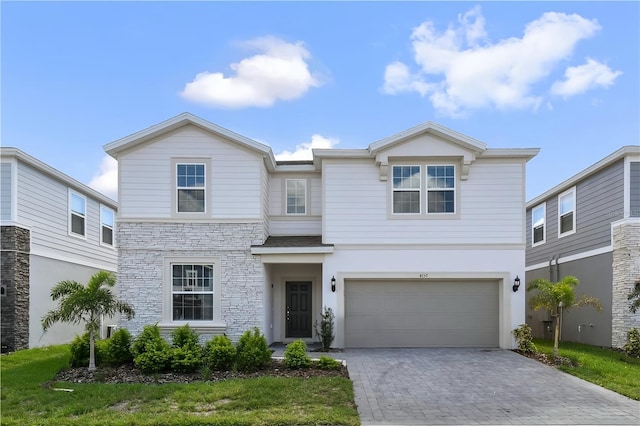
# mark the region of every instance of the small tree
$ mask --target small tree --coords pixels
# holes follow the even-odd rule
[[[631,305],[630,306],[630,310],[632,313],[636,313],[640,308],[640,280],[637,280],[634,284],[634,289],[628,296],[628,300],[632,301]]]
[[[334,331],[334,315],[331,308],[325,306],[320,322],[316,321],[314,325],[315,331],[323,346],[323,350],[328,351],[333,341],[335,336]]]
[[[90,349],[89,354],[89,371],[96,371],[95,356],[95,334],[99,327],[102,315],[111,316],[117,313],[125,314],[128,319],[134,318],[135,312],[129,304],[118,300],[111,290],[115,285],[116,279],[112,273],[104,271],[99,271],[91,277],[86,286],[75,281],[66,280],[58,283],[51,291],[51,299],[59,302],[57,309],[49,311],[42,319],[42,325],[45,332],[56,322],[66,322],[75,324],[86,323],[86,327],[89,334]]]
[[[595,307],[598,311],[602,311],[602,306],[597,298],[591,296],[583,295],[579,300],[575,301],[575,288],[579,283],[578,278],[571,276],[567,276],[555,283],[544,279],[539,279],[532,281],[526,291],[538,290],[537,292],[529,301],[531,309],[537,311],[543,309],[548,311],[555,321],[553,356],[558,357],[558,350],[560,326],[563,311],[569,310],[573,308],[589,305]]]

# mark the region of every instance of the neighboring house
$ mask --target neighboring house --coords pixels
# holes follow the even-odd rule
[[[42,316],[58,305],[49,298],[52,287],[62,280],[73,280],[86,283],[95,272],[102,270],[116,272],[117,254],[114,244],[117,203],[16,148],[2,147],[0,151],[0,209],[1,231],[1,338],[2,352],[68,342],[83,331],[83,325],[55,324],[44,334],[41,323]]]
[[[593,307],[584,307],[570,311],[563,315],[562,340],[582,342],[595,345],[621,347],[626,340],[626,331],[633,326],[640,327],[640,314],[632,315],[629,310],[630,303],[627,297],[640,277],[640,146],[625,146],[593,165],[527,203],[527,228],[526,283],[538,278],[557,281],[568,275],[576,276],[580,283],[576,290],[577,295],[587,294],[599,298],[604,310],[598,313]],[[527,308],[527,320],[536,336],[543,337],[551,325],[551,320],[546,312],[532,312]]]
[[[288,342],[294,339],[316,340],[312,328],[326,306],[336,314],[334,347],[455,346],[513,347],[512,330],[525,321],[525,289],[513,290],[515,278],[525,276],[525,164],[539,149],[488,149],[485,144],[430,121],[359,149],[315,149],[313,161],[277,162],[270,147],[186,113],[106,145],[104,150],[118,161],[119,177],[118,247],[120,296],[135,306],[136,318],[119,323],[137,335],[144,325],[157,323],[165,333],[186,322],[205,337],[223,332],[235,340],[248,328],[258,327],[270,342]]]

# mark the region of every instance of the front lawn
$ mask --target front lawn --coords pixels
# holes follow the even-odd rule
[[[15,352],[1,357],[2,388],[1,395],[3,425],[250,425],[359,425],[359,418],[355,405],[352,385],[349,379],[342,377],[319,377],[303,378],[265,377],[185,384],[146,385],[142,384],[106,384],[48,383],[59,370],[67,366],[70,354],[66,345]]]
[[[559,355],[569,358],[578,366],[563,366],[557,367],[561,370],[585,380],[621,394],[636,400],[640,400],[640,359],[630,357],[621,352],[611,349],[570,342],[561,342],[559,346]],[[553,346],[553,342],[549,340],[533,339],[539,351],[551,355]]]

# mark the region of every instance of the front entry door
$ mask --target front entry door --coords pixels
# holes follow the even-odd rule
[[[286,337],[291,338],[303,338],[312,337],[312,305],[311,301],[312,293],[311,289],[312,287],[312,282],[286,282]]]

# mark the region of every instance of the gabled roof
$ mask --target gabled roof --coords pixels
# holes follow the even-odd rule
[[[486,149],[487,145],[484,143],[431,121],[428,121],[401,132],[395,134],[377,141],[369,145],[368,149],[371,154],[375,154],[423,133],[428,133],[437,136],[464,148],[475,152],[480,153]]]
[[[106,205],[117,211],[118,206],[117,202],[90,187],[67,175],[45,163],[19,149],[14,147],[0,147],[0,158],[5,159],[14,158],[32,167],[42,173],[81,193],[94,199]]]
[[[640,155],[640,146],[629,145],[622,147],[606,157],[566,180],[537,196],[526,203],[527,210],[548,198],[556,194],[558,194],[575,185],[579,182],[629,155]]]
[[[104,150],[110,155],[115,158],[118,153],[179,128],[189,124],[196,126],[204,130],[225,138],[256,152],[264,156],[270,169],[275,168],[276,162],[272,151],[270,147],[254,140],[236,133],[189,113],[185,112],[162,122],[115,141],[103,146]]]

